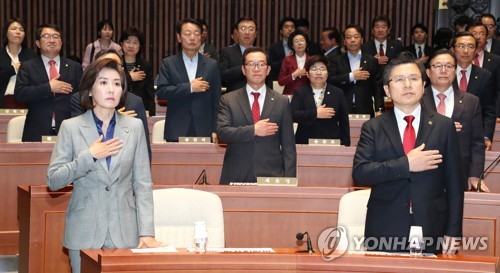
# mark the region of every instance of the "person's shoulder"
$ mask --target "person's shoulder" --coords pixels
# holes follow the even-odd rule
[[[66,65],[73,66],[77,66],[81,68],[81,64],[75,61],[65,57],[61,57],[61,63],[65,63]]]

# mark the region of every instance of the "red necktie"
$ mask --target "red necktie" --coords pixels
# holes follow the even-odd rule
[[[59,74],[55,65],[55,61],[53,60],[49,60],[48,64],[50,65],[49,73],[50,77],[50,81],[51,80],[58,76]]]
[[[416,140],[415,131],[413,125],[412,127],[412,123],[415,118],[413,115],[408,115],[410,116],[405,116],[404,119],[407,123],[407,125],[404,131],[403,142],[403,146],[405,153],[406,154],[407,154],[414,148]]]
[[[251,92],[251,93],[254,97],[254,101],[252,105],[252,115],[255,123],[260,120],[260,108],[259,104],[258,99],[260,95],[260,93],[256,92]]]
[[[477,53],[475,56],[475,58],[473,62],[474,65],[479,66],[480,66],[479,60],[478,57],[479,57]]]
[[[437,107],[437,112],[442,115],[445,115],[445,112],[446,108],[445,103],[446,95],[440,93],[436,95],[438,97],[440,101]]]
[[[461,74],[462,74],[459,85],[459,89],[464,92],[468,91],[467,90],[467,81],[466,72],[468,71],[464,70],[461,70]]]
[[[379,47],[379,56],[384,56],[383,44],[381,43]]]

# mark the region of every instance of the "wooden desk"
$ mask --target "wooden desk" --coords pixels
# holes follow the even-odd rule
[[[347,254],[331,261],[324,261],[319,253],[311,254],[295,253],[295,249],[276,249],[276,253],[207,253],[203,254],[189,253],[182,249],[177,253],[133,254],[129,249],[118,249],[114,250],[82,250],[82,272],[88,273],[137,272],[145,273],[178,272],[283,272],[386,272],[463,272],[471,273],[476,272],[499,272],[498,264],[500,258],[494,257],[468,256],[464,255],[448,256],[439,255],[438,258],[419,258]]]

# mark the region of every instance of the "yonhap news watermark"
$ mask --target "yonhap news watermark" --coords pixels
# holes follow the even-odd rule
[[[348,251],[367,251],[381,249],[404,249],[410,253],[410,242],[416,238],[402,237],[386,237],[380,238],[370,237],[366,237],[356,234],[350,235],[350,229],[343,226],[329,227],[322,231],[318,237],[317,243],[322,256],[325,261],[330,261],[345,254]],[[476,237],[462,237],[453,247],[458,247],[460,251],[485,251],[488,249],[489,239],[487,236],[478,236]],[[424,249],[429,246],[435,245],[437,251],[441,251],[444,246],[449,247],[442,236],[438,238],[424,237],[420,238]]]

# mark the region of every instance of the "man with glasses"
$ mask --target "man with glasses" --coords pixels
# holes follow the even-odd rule
[[[470,190],[476,190],[479,179],[484,169],[485,151],[480,103],[477,97],[466,92],[462,92],[453,86],[457,61],[454,53],[445,49],[441,49],[431,56],[426,72],[430,82],[430,86],[426,87],[421,103],[427,109],[454,119],[459,142],[461,159],[461,169],[468,181],[464,186]],[[483,180],[481,184],[481,190],[490,192]]]
[[[39,50],[40,57],[23,63],[19,70],[14,94],[17,101],[27,103],[28,105],[28,111],[22,137],[22,142],[42,142],[42,136],[58,135],[57,134],[62,121],[71,117],[70,98],[73,93],[78,91],[78,88],[82,74],[82,70],[81,65],[60,55],[63,43],[61,33],[58,26],[50,24],[44,24],[39,26],[36,32],[36,39],[35,43]]]
[[[364,123],[361,130],[361,135],[354,158],[352,175],[356,186],[371,186],[371,192],[367,207],[365,230],[365,245],[368,250],[381,251],[408,251],[409,232],[412,226],[422,226],[424,241],[424,252],[451,254],[455,254],[458,249],[462,231],[464,188],[465,181],[462,172],[458,170],[460,163],[460,157],[457,134],[453,120],[421,107],[420,101],[424,92],[424,66],[409,53],[403,53],[388,63],[383,74],[384,91],[393,100],[394,108]]]
[[[296,177],[296,149],[293,128],[292,116],[288,98],[265,86],[265,81],[270,71],[265,51],[257,47],[253,47],[246,50],[242,59],[243,64],[240,68],[247,81],[244,87],[226,94],[221,98],[217,125],[217,132],[220,142],[227,144],[220,180],[220,184],[228,184],[232,182],[256,182],[258,177]]]
[[[483,14],[480,18],[481,22],[488,28],[487,42],[486,43],[485,50],[492,53],[498,55],[496,56],[500,56],[500,41],[496,39],[495,35],[496,33],[496,21],[495,17],[491,14]]]
[[[157,93],[158,98],[168,100],[168,104],[165,122],[164,137],[167,142],[178,142],[180,137],[212,137],[213,142],[217,142],[216,130],[217,110],[221,93],[221,86],[219,69],[216,61],[199,53],[201,42],[201,34],[203,29],[200,23],[194,19],[184,19],[176,25],[177,41],[181,44],[182,50],[179,54],[163,59],[159,72]]]
[[[496,120],[495,103],[495,94],[494,85],[491,72],[473,64],[476,54],[476,50],[478,46],[478,41],[474,38],[473,34],[467,31],[464,31],[457,34],[453,39],[451,44],[453,52],[456,54],[457,62],[456,78],[453,84],[457,88],[462,91],[474,94],[479,98],[481,104],[483,124],[484,131],[483,131],[486,150],[492,150],[492,141],[494,133]]]

